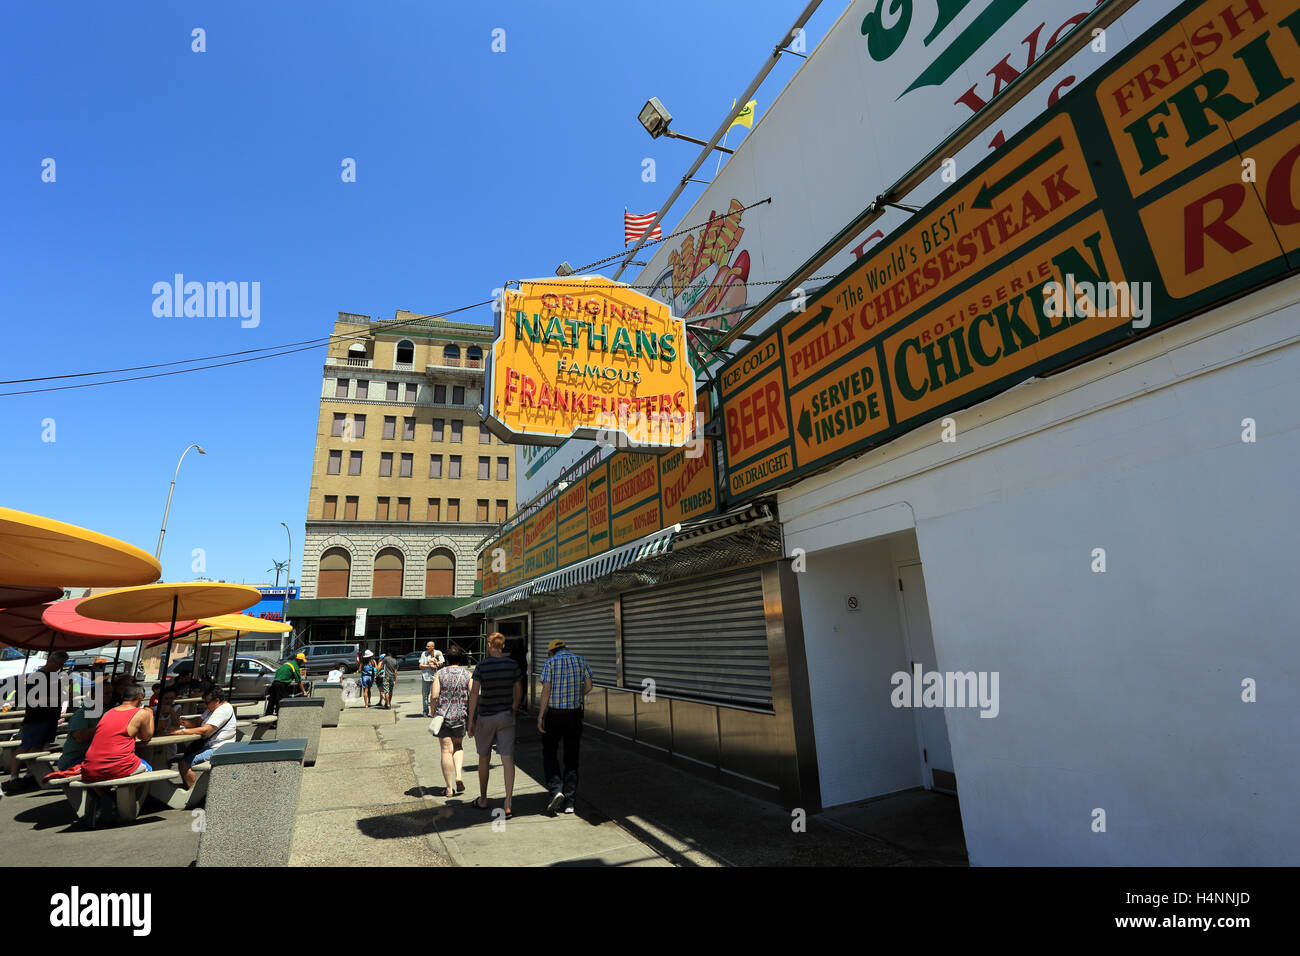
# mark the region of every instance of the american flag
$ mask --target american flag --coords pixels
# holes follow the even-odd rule
[[[625,210],[624,217],[625,247],[640,238],[658,215],[657,211],[647,214],[630,214]],[[658,240],[662,238],[660,226],[656,226],[649,236],[650,241]]]

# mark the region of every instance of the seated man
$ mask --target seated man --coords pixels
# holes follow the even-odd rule
[[[109,710],[100,718],[83,762],[82,781],[88,783],[117,779],[151,771],[152,767],[135,754],[136,743],[146,743],[153,738],[154,721],[153,712],[143,706],[144,690],[139,684],[132,682],[121,688],[123,703]],[[104,813],[110,816],[114,813],[116,805],[109,790],[105,789],[100,797]]]
[[[205,710],[201,716],[194,718],[180,718],[182,726],[174,733],[196,736],[200,739],[189,745],[180,757],[180,769],[185,789],[193,788],[196,778],[191,768],[195,764],[207,762],[217,749],[236,738],[236,721],[234,707],[225,700],[226,692],[222,686],[205,683],[203,690]]]

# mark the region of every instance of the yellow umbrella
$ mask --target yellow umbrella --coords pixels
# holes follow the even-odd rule
[[[119,587],[156,582],[162,573],[159,561],[144,551],[123,541],[90,530],[37,515],[0,507],[0,582],[11,585],[62,587],[66,585]]]
[[[211,582],[182,582],[178,583],[161,583],[120,589],[82,599],[77,610],[82,616],[99,620],[123,622],[157,622],[171,618],[202,619],[241,611],[261,601],[261,594],[257,588],[243,585]]]
[[[177,618],[200,619],[239,612],[259,602],[262,596],[258,589],[250,586],[212,582],[181,582],[152,584],[116,590],[81,599],[77,612],[86,618],[123,622],[171,621],[166,656],[167,666],[171,661],[171,647]],[[159,675],[165,684],[165,669]]]
[[[233,639],[235,643],[231,653],[232,667],[228,691],[232,696],[235,678],[234,663],[237,659],[239,639],[241,634],[250,633],[284,633],[292,630],[292,626],[286,622],[274,621],[243,614],[229,614],[203,619],[199,623],[205,626],[207,634],[219,636],[215,639],[227,641]]]

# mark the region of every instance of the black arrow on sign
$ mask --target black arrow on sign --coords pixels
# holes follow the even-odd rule
[[[1029,158],[1000,179],[991,184],[984,182],[972,203],[972,208],[987,209],[991,208],[991,199],[1015,183],[1051,157],[1063,150],[1062,138],[1057,137]]]
[[[809,445],[812,432],[811,417],[808,409],[804,408],[797,427],[797,431],[802,437],[805,443]]]
[[[817,315],[804,325],[791,333],[787,340],[792,343],[796,341],[817,325],[824,326],[833,311],[830,306],[824,306]]]

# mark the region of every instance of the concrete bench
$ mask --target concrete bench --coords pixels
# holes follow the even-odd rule
[[[188,790],[184,789],[179,779],[174,782],[164,780],[155,782],[150,787],[148,794],[171,809],[179,809],[192,810],[204,803],[208,790],[210,762],[203,762],[190,767],[196,777],[194,786]]]
[[[137,819],[139,812],[155,783],[162,782],[173,784],[181,783],[180,773],[174,770],[163,770],[147,772],[112,780],[88,783],[81,778],[73,779],[66,788],[68,798],[78,816],[93,826],[94,822],[91,813],[96,799],[104,790],[114,791],[119,823],[129,823]]]
[[[287,866],[301,781],[306,739],[282,739],[225,744],[213,754],[211,775],[213,781],[206,808],[206,825],[200,834],[197,866]]]
[[[277,735],[278,716],[274,715],[268,715],[254,719],[250,722],[252,727],[251,734],[251,740],[274,739]]]
[[[325,700],[319,697],[294,697],[283,699],[280,703],[279,722],[277,726],[277,737],[294,738],[302,738],[307,741],[303,759],[306,766],[315,765],[325,709]]]

